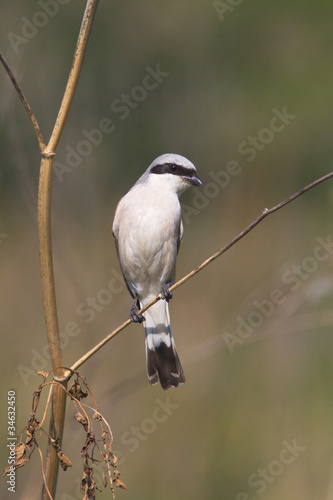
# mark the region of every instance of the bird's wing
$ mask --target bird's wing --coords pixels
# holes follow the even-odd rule
[[[178,236],[177,245],[177,253],[178,253],[180,245],[182,241],[184,232],[183,223],[181,219],[180,221],[179,232]]]
[[[114,222],[113,227],[112,234],[114,238],[115,242],[115,246],[118,259],[119,263],[122,273],[126,286],[130,294],[134,299],[135,297],[135,296],[130,288],[125,276],[124,272],[122,268],[121,261],[119,253],[119,247],[117,235],[117,227],[115,223]]]

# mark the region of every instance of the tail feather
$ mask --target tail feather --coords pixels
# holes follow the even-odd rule
[[[166,390],[170,387],[176,387],[180,384],[184,384],[186,380],[184,374],[176,349],[170,326],[170,321],[168,308],[168,304],[164,301],[160,301],[145,312],[145,320],[144,324],[146,340],[146,349],[147,371],[149,382],[153,385],[160,381],[162,388]]]

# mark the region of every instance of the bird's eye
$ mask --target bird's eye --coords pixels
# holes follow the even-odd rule
[[[171,164],[170,167],[170,171],[171,173],[175,173],[177,169],[177,166],[175,164]]]

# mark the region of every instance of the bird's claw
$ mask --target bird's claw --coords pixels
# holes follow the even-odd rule
[[[167,302],[172,298],[173,294],[170,290],[171,283],[169,282],[164,285],[161,291],[162,300],[163,299],[167,301]]]
[[[139,309],[138,305],[135,302],[132,306],[130,316],[131,321],[137,323],[141,323],[146,320],[145,319],[144,316],[138,313]]]

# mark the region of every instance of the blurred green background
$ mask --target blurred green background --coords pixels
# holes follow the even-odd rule
[[[183,194],[185,235],[178,259],[177,274],[179,278],[225,244],[263,211],[332,169],[333,129],[332,1],[284,1],[204,2],[199,0],[124,2],[100,2],[75,100],[57,152],[52,209],[54,261],[58,310],[66,365],[70,365],[128,316],[131,300],[121,280],[111,230],[115,206],[155,157],[165,152],[181,153],[194,162],[206,188]],[[164,393],[160,387],[150,387],[146,378],[143,328],[134,324],[80,368],[112,428],[122,478],[129,491],[117,491],[117,499],[220,498],[236,500],[301,498],[305,500],[333,498],[333,373],[332,330],[333,266],[331,250],[333,186],[329,180],[273,215],[216,262],[175,292],[171,307],[172,327],[187,379],[186,386]],[[39,271],[36,212],[40,154],[32,127],[3,67],[0,72],[1,111],[0,132],[1,162],[0,178],[1,366],[1,467],[7,465],[7,391],[16,390],[18,433],[30,416],[32,393],[41,381],[31,370],[51,368],[45,357],[46,339]],[[67,78],[84,7],[82,1],[55,2],[14,0],[1,3],[0,46],[32,107],[47,140],[51,132]],[[78,486],[82,473],[80,451],[85,437],[82,428],[73,418],[75,409],[68,403],[63,450],[74,464],[66,473],[60,471],[57,498],[63,500],[81,498]],[[7,491],[5,480],[1,483],[1,498],[39,499],[41,480],[40,460],[36,451],[29,464],[17,472],[16,494]],[[149,71],[160,71],[155,88],[146,91],[142,86]],[[87,313],[89,296],[98,309]],[[96,133],[101,123],[110,127],[107,133]],[[97,498],[111,498],[108,489]],[[68,335],[74,323],[76,335]]]

